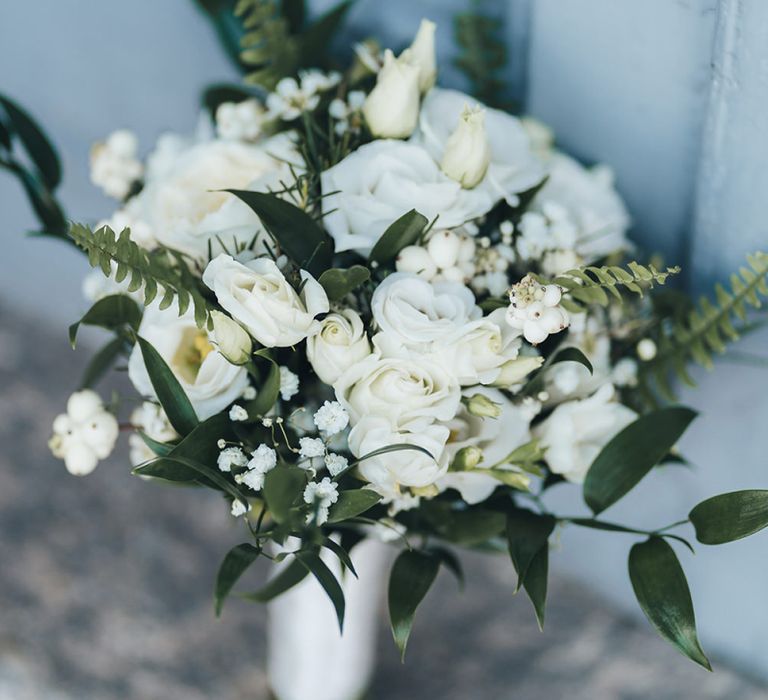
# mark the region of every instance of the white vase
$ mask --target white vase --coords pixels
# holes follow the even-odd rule
[[[363,696],[369,685],[375,666],[377,633],[387,576],[387,566],[391,560],[392,548],[379,541],[366,540],[354,547],[351,554],[359,579],[347,572],[342,582],[346,603],[346,610],[343,636],[339,631],[334,609],[326,594],[314,578],[310,576],[268,605],[268,636],[267,671],[271,689],[278,700],[357,700]],[[340,569],[338,559],[327,550],[323,550],[322,558],[338,577]]]

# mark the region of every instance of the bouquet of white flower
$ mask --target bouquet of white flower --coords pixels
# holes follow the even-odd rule
[[[26,114],[4,97],[0,149],[30,148],[37,170],[24,176],[47,231],[77,244],[97,269],[85,284],[94,305],[69,331],[74,346],[80,324],[99,326],[113,333],[55,425],[51,448],[73,474],[87,474],[110,453],[118,434],[118,421],[89,387],[121,357],[127,358],[128,376],[144,402],[128,419],[134,474],[162,481],[199,485],[223,497],[248,538],[225,556],[215,586],[217,611],[247,568],[260,558],[286,562],[280,572],[249,598],[267,602],[311,575],[324,587],[342,625],[345,608],[343,589],[323,550],[354,575],[351,550],[363,537],[382,538],[400,548],[389,579],[389,609],[395,642],[404,653],[416,609],[442,567],[461,575],[452,546],[506,551],[543,624],[550,538],[560,525],[633,533],[643,538],[629,552],[629,573],[640,605],[657,630],[694,661],[710,667],[696,635],[690,595],[671,541],[690,543],[672,530],[691,523],[700,543],[716,544],[744,537],[768,525],[768,491],[743,491],[717,496],[697,505],[685,520],[648,532],[597,518],[660,463],[679,459],[674,447],[696,413],[674,402],[671,381],[692,359],[704,365],[748,324],[746,308],[768,293],[768,253],[756,253],[714,301],[694,306],[684,295],[659,289],[679,269],[627,260],[629,218],[606,167],[587,168],[553,147],[552,133],[540,123],[485,106],[469,95],[436,86],[435,25],[424,20],[411,47],[397,55],[370,42],[356,46],[354,62],[341,71],[321,71],[319,32],[334,24],[325,20],[293,34],[287,20],[260,25],[255,1],[240,7],[252,29],[243,42],[261,88],[235,87],[208,91],[210,114],[195,137],[163,136],[144,164],[138,160],[136,138],[118,131],[92,150],[92,180],[122,203],[108,222],[64,227],[54,197],[50,147]],[[594,517],[564,518],[548,510],[543,495],[560,481],[581,489]]]

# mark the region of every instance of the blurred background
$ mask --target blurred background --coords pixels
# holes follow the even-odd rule
[[[49,455],[44,441],[88,354],[70,352],[65,328],[87,308],[79,289],[87,266],[79,255],[60,243],[24,238],[35,220],[17,183],[0,172],[0,218],[3,230],[0,274],[0,699],[264,698],[264,610],[234,602],[216,622],[210,598],[217,560],[239,537],[220,502],[208,494],[151,486],[129,476],[126,456],[119,454],[88,479],[75,480]],[[466,0],[357,0],[346,29],[352,38],[376,34],[385,46],[407,44],[423,15],[437,21],[444,82],[462,87],[461,76],[451,67],[453,15],[474,5],[495,16],[508,42],[510,91],[525,110],[554,127],[560,146],[587,161],[611,164],[635,221],[633,235],[642,247],[684,267],[689,288],[703,291],[737,267],[748,251],[768,246],[768,168],[768,3],[760,0],[488,0],[471,4]],[[418,691],[446,698],[486,697],[511,699],[768,698],[768,540],[764,535],[716,549],[700,546],[696,557],[682,554],[696,606],[701,640],[716,662],[714,676],[692,665],[654,636],[638,612],[624,567],[631,537],[576,530],[565,532],[554,556],[547,631],[538,633],[528,601],[510,596],[511,566],[505,561],[472,557],[467,593],[458,597],[451,581],[442,581],[420,613],[406,666],[401,667],[383,629],[381,663],[372,698],[396,698]],[[193,131],[197,120],[200,91],[207,83],[239,79],[209,24],[192,0],[101,0],[7,0],[0,4],[0,90],[30,109],[60,149],[65,174],[59,197],[73,220],[96,221],[114,208],[87,180],[90,143],[121,127],[135,130],[146,153],[163,130]],[[681,445],[694,468],[671,467],[653,474],[615,508],[614,519],[642,526],[674,521],[705,497],[719,492],[768,485],[768,371],[755,357],[768,355],[768,334],[757,332],[738,345],[683,401],[703,411]],[[553,488],[551,499],[574,515],[583,508],[572,493]],[[314,0],[313,11],[328,9],[331,0]]]

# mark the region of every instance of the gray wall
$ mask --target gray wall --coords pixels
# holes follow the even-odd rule
[[[708,285],[736,266],[748,250],[768,247],[768,225],[763,207],[768,195],[768,2],[756,0],[510,0],[487,3],[506,15],[512,57],[511,80],[517,98],[526,98],[528,110],[555,126],[561,144],[583,158],[611,162],[636,223],[635,237],[650,250],[663,250],[670,260],[685,265],[698,285]],[[231,78],[233,73],[203,19],[193,10],[191,0],[88,2],[84,0],[42,0],[0,4],[0,88],[24,102],[47,126],[63,153],[66,176],[61,195],[72,218],[91,221],[108,212],[110,206],[87,181],[87,154],[91,141],[122,125],[136,129],[146,149],[162,129],[192,130],[199,88],[210,81]],[[703,411],[682,446],[696,466],[692,472],[678,467],[653,474],[638,491],[605,516],[653,526],[674,521],[700,499],[721,491],[768,485],[767,370],[724,362],[684,399]],[[768,678],[767,535],[720,548],[701,548],[695,558],[681,552],[697,607],[704,646]],[[4,231],[4,256],[0,263],[1,299],[40,315],[60,333],[84,306],[78,295],[83,261],[62,246],[19,238],[19,232],[34,223],[16,184],[0,176],[0,209]],[[553,557],[554,565],[584,579],[629,610],[636,610],[623,563],[632,538],[574,530],[564,533],[562,550]],[[466,6],[462,0],[359,1],[351,17],[354,32],[378,31],[388,43],[405,43],[422,15],[439,20],[442,55],[450,52],[449,14]],[[767,335],[750,337],[743,349],[765,353]],[[562,490],[552,497],[573,512],[582,506]],[[315,7],[329,6],[331,0],[316,0]]]

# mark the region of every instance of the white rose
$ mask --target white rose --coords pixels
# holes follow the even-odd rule
[[[220,305],[257,340],[266,347],[285,347],[297,344],[320,330],[320,323],[314,318],[319,314],[328,312],[329,304],[327,296],[321,285],[306,271],[300,271],[304,283],[300,294],[295,291],[273,260],[265,257],[254,259],[244,264],[236,261],[230,255],[220,254],[209,263],[203,274],[203,281],[215,294]]]
[[[342,373],[371,354],[371,346],[360,316],[350,308],[337,313],[328,314],[321,322],[320,332],[307,339],[307,357],[319,378],[327,384],[331,385],[338,380]]]
[[[348,412],[353,425],[366,416],[376,416],[386,418],[394,428],[417,431],[436,421],[446,421],[454,416],[460,405],[460,391],[456,380],[435,363],[427,359],[416,356],[409,359],[387,358],[372,355],[347,370],[334,385],[337,398]]]
[[[422,19],[416,35],[410,47],[410,62],[419,68],[419,88],[422,93],[427,92],[435,84],[437,73],[435,38],[436,24],[428,19]]]
[[[364,102],[362,111],[371,132],[377,138],[406,138],[412,134],[418,120],[420,97],[419,83],[420,75],[419,67],[410,62],[410,51],[405,52],[403,56],[396,58],[391,50],[385,50],[384,63],[378,74],[376,85]]]
[[[439,228],[453,228],[487,213],[500,197],[480,188],[468,190],[444,174],[429,153],[419,145],[395,140],[379,140],[364,145],[336,165],[321,174],[322,193],[334,193],[323,197],[324,224],[336,243],[336,251],[355,250],[366,256],[390,224],[413,208],[431,220],[438,216]]]
[[[472,188],[478,185],[484,178],[489,166],[491,155],[490,147],[485,126],[485,111],[479,108],[471,108],[466,104],[459,118],[458,125],[448,138],[443,153],[441,161],[441,168],[447,175],[461,184],[464,188]]]
[[[197,327],[193,315],[190,311],[179,318],[175,304],[162,311],[153,305],[146,309],[138,333],[151,344],[170,367],[189,399],[198,417],[203,420],[221,411],[241,395],[248,383],[247,370],[233,365],[213,347],[207,333]],[[157,398],[146,369],[140,349],[137,344],[131,352],[128,364],[129,378],[138,392],[145,397]]]
[[[495,203],[504,197],[513,207],[519,203],[518,194],[532,188],[545,177],[544,165],[531,151],[529,139],[518,119],[502,111],[485,107],[485,128],[490,148],[490,161],[485,176],[471,192],[484,193]],[[467,103],[475,104],[476,100],[459,91],[434,88],[425,96],[420,113],[418,128],[411,140],[422,145],[430,152],[433,159],[440,164],[443,160],[449,139],[454,130]]]
[[[423,488],[434,483],[447,472],[448,462],[443,448],[449,436],[449,429],[442,425],[430,425],[417,433],[395,430],[386,419],[367,415],[349,433],[349,448],[356,457],[361,457],[375,450],[395,444],[413,444],[427,450],[432,457],[418,450],[405,449],[389,452],[383,455],[362,460],[358,467],[360,475],[371,484],[375,490],[389,500],[397,500],[400,496],[401,487]]]
[[[374,291],[371,303],[373,318],[380,330],[390,343],[394,341],[409,349],[427,351],[436,343],[445,342],[469,321],[479,318],[483,312],[476,306],[474,296],[470,290],[462,284],[453,282],[428,282],[411,273],[400,272],[389,275]]]
[[[546,449],[546,460],[551,471],[574,483],[582,483],[592,463],[604,446],[620,431],[635,420],[638,414],[616,401],[614,387],[606,383],[591,397],[580,400],[568,401],[558,406],[547,419],[534,429],[534,434],[541,439],[542,444]]]

